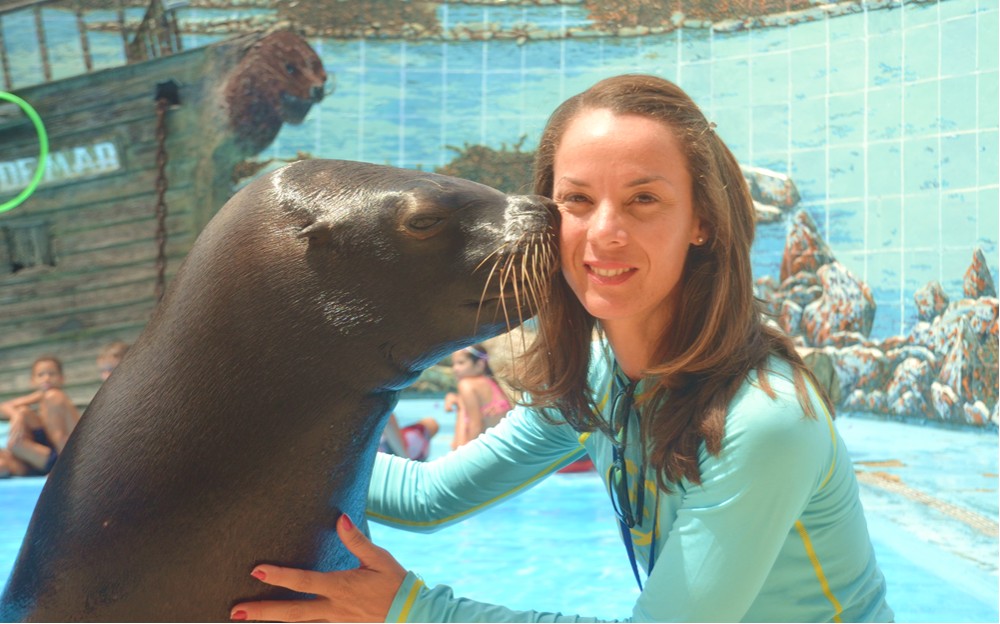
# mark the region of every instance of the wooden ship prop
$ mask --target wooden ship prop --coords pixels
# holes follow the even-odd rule
[[[122,8],[117,13],[122,35],[121,62],[116,66],[96,69],[90,54],[89,36],[79,0],[15,0],[0,6],[0,61],[4,92],[29,104],[43,123],[49,144],[43,176],[34,192],[18,206],[0,213],[0,401],[30,391],[30,366],[38,355],[54,354],[64,362],[68,394],[83,408],[101,385],[95,361],[102,346],[113,340],[133,341],[147,322],[163,290],[202,228],[233,193],[234,167],[270,145],[283,123],[301,123],[312,105],[325,97],[327,77],[320,59],[306,41],[288,27],[281,26],[189,49],[183,47],[175,10],[157,0],[151,2],[140,25],[127,25]],[[0,205],[22,192],[39,164],[39,134],[20,104],[0,99]],[[41,72],[37,83],[18,89],[11,72],[11,51],[2,39],[2,23],[20,16],[21,23],[35,23]],[[75,15],[84,72],[56,79],[51,61],[55,44],[45,31],[42,11],[62,11]]]

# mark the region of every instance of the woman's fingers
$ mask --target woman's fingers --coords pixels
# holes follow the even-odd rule
[[[234,620],[264,620],[286,622],[325,621],[383,621],[406,574],[405,570],[385,549],[375,546],[344,513],[336,523],[338,535],[348,550],[358,558],[360,565],[358,569],[333,572],[318,572],[265,564],[257,565],[250,574],[266,584],[316,596],[310,600],[268,601],[246,602],[235,605],[229,615]]]
[[[263,601],[246,603],[235,606],[231,611],[230,618],[236,621],[248,620],[259,621],[294,622],[327,621],[325,615],[327,607],[322,600],[308,600],[306,601]]]
[[[256,567],[250,574],[259,580],[268,584],[282,587],[302,593],[313,594],[317,592],[316,587],[323,579],[323,573],[313,571],[262,564]]]
[[[374,545],[363,532],[357,528],[346,514],[342,514],[335,525],[338,535],[345,546],[359,561],[360,567],[380,571],[392,571],[396,568],[405,575],[405,571],[386,550]]]

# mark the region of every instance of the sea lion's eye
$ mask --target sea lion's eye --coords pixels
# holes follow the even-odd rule
[[[291,63],[286,63],[286,70],[288,74],[294,75],[297,71],[297,69],[295,65]]]
[[[413,230],[420,231],[425,231],[430,229],[442,222],[443,218],[432,216],[420,216],[410,219],[407,223],[407,227]]]

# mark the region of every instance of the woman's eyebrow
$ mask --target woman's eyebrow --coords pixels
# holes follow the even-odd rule
[[[567,176],[563,176],[556,181],[557,185],[559,183],[565,182],[575,186],[589,187],[590,185],[586,181],[575,179]]]
[[[661,181],[669,183],[666,177],[661,175],[652,175],[636,179],[626,185],[630,187],[639,186],[653,182]]]

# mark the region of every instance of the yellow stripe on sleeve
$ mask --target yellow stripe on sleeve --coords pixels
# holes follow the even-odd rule
[[[813,547],[808,533],[801,521],[797,519],[795,526],[801,537],[808,556],[811,562],[824,594],[833,606],[835,611],[833,620],[836,622],[842,622],[840,615],[842,612],[842,607],[832,592],[827,579]]]
[[[409,614],[418,593],[425,585],[422,579],[418,579],[411,588],[406,600],[400,612],[398,622],[406,622],[409,618]]]

